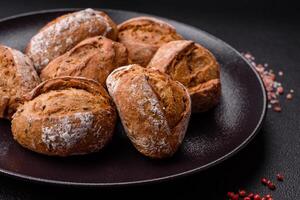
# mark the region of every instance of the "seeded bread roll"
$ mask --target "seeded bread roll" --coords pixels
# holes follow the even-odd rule
[[[157,50],[161,45],[166,43],[170,41],[183,39],[176,31],[174,27],[163,21],[150,17],[138,17],[127,20],[118,26],[118,41],[124,44],[128,50],[129,54],[129,59],[130,63],[135,64],[139,64],[142,66],[146,67],[148,63],[151,59]]]
[[[123,125],[127,135],[137,150],[144,155],[153,158],[163,158],[172,156],[178,149],[185,135],[190,116],[191,108],[191,104],[189,95],[186,89],[181,83],[172,80],[165,74],[159,72],[144,68],[138,65],[128,65],[114,70],[109,76],[106,81],[108,90],[114,101]]]
[[[110,19],[110,17],[103,12],[90,9],[86,9],[84,10],[64,15],[54,20],[49,23],[44,27],[34,36],[32,38],[27,46],[26,50],[26,54],[33,60],[33,63],[38,73],[52,60],[57,57],[63,54],[72,48],[81,41],[87,38],[99,35],[102,35],[108,38],[115,40],[117,36],[117,27],[115,23]]]
[[[25,55],[19,51],[5,46],[0,45],[0,118],[5,118],[10,119],[16,110],[19,105],[23,103],[23,95],[29,92],[39,84],[40,80],[34,68],[30,59]]]
[[[96,81],[104,85],[107,77],[115,68],[125,65],[128,63],[127,51],[124,45],[101,36],[96,36],[98,37],[89,38],[81,42],[72,49],[61,56],[58,57],[49,63],[41,72],[40,76],[42,80],[46,80],[51,78],[63,76],[70,76],[85,77]]]
[[[192,41],[181,40],[179,41],[172,41],[160,47],[150,62],[148,68],[154,69],[170,75],[172,79],[180,82],[187,88],[192,100],[192,112],[203,112],[208,110],[218,104],[221,93],[221,87],[219,65],[214,56],[204,47]]]
[[[18,108],[18,111],[14,114],[12,122],[12,132],[15,140],[24,147],[36,152],[47,155],[64,156],[84,154],[98,151],[104,147],[112,137],[116,121],[116,112],[113,106],[111,99],[104,88],[99,84],[92,80],[84,78],[65,77],[61,77],[46,81],[42,83],[26,96],[27,102]]]

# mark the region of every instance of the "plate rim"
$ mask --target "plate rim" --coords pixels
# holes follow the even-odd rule
[[[17,172],[14,172],[0,168],[0,173],[6,176],[25,181],[33,182],[43,184],[48,184],[64,186],[91,187],[110,187],[129,186],[142,185],[170,181],[176,179],[181,178],[195,174],[214,166],[230,158],[247,146],[247,145],[257,134],[261,128],[267,112],[267,97],[265,87],[261,78],[255,69],[248,60],[243,57],[240,52],[224,41],[213,35],[197,27],[175,20],[146,13],[138,12],[134,11],[117,9],[99,8],[92,8],[94,9],[106,12],[108,11],[115,12],[126,12],[133,13],[139,15],[145,15],[154,17],[176,23],[197,31],[200,31],[214,40],[220,42],[228,48],[229,48],[246,62],[247,64],[254,73],[260,85],[263,96],[263,107],[261,115],[259,120],[256,126],[250,135],[240,144],[235,148],[226,154],[219,158],[211,162],[196,168],[182,172],[170,175],[157,178],[146,179],[142,180],[135,181],[113,182],[102,183],[86,182],[63,181],[59,180],[53,180],[45,178],[40,178],[22,174]],[[0,23],[19,18],[34,15],[51,13],[60,12],[69,12],[81,10],[87,8],[58,8],[56,9],[46,9],[22,13],[6,17],[0,19]]]

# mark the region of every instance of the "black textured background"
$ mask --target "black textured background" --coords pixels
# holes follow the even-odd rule
[[[0,176],[0,199],[56,199],[60,198],[69,199],[99,199],[105,196],[113,197],[121,195],[122,198],[130,198],[159,197],[164,194],[170,198],[179,197],[212,200],[225,200],[227,191],[236,190],[240,188],[260,193],[271,193],[275,200],[300,200],[300,106],[299,102],[300,70],[300,14],[297,14],[299,7],[295,1],[289,0],[284,1],[274,0],[261,1],[257,0],[236,0],[220,1],[214,0],[198,1],[186,0],[182,1],[162,0],[157,1],[153,0],[75,0],[51,0],[45,1],[32,0],[25,1],[9,0],[0,2],[0,18],[30,11],[55,8],[78,7],[94,7],[129,10],[143,12],[177,20],[195,26],[220,38],[242,52],[251,51],[259,62],[267,62],[276,71],[281,70],[285,73],[281,79],[285,88],[295,90],[295,97],[290,103],[283,99],[283,113],[275,113],[269,110],[263,128],[254,140],[244,149],[235,156],[221,164],[199,174],[163,184],[134,187],[107,189],[97,189],[69,188],[35,184]],[[272,193],[258,181],[262,177],[270,177],[277,185],[277,189]],[[286,177],[283,183],[276,183],[275,178],[276,172],[282,172]]]

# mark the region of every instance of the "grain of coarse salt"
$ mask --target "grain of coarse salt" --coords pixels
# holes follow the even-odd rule
[[[242,54],[256,70],[260,76],[265,86],[266,92],[267,92],[268,104],[268,108],[272,108],[276,112],[280,112],[283,110],[282,109],[279,97],[284,94],[284,88],[281,82],[280,82],[276,80],[276,75],[272,69],[269,69],[269,67],[268,63],[260,64],[256,64],[256,62],[254,62],[255,58],[251,53],[242,53]],[[295,91],[291,89],[290,91],[291,92],[286,95],[286,99],[290,100],[293,98],[292,93]],[[283,75],[283,71],[279,71],[278,74],[281,78]]]

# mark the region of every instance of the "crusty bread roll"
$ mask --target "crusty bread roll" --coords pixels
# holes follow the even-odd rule
[[[12,132],[15,140],[24,147],[36,152],[48,155],[65,156],[91,153],[98,151],[104,147],[112,137],[116,121],[116,112],[111,99],[104,88],[99,84],[92,80],[84,78],[66,77],[60,77],[43,82],[33,90],[26,96],[27,102],[20,106],[13,117],[12,124]]]
[[[135,64],[139,64],[145,67],[148,63],[154,54],[161,45],[166,43],[170,41],[183,39],[176,31],[174,27],[163,21],[150,17],[138,17],[127,20],[118,26],[118,41],[122,43],[127,47],[129,54],[129,59],[130,63]]]
[[[170,75],[172,79],[181,82],[188,89],[192,102],[192,112],[203,112],[208,110],[217,104],[219,101],[221,93],[221,86],[219,65],[214,56],[204,47],[192,41],[182,40],[172,41],[160,47],[150,62],[147,68],[155,69]]]
[[[138,151],[147,156],[153,158],[162,158],[172,156],[176,151],[182,142],[188,125],[191,111],[191,103],[189,95],[186,89],[181,83],[172,80],[165,74],[152,70],[144,68],[138,65],[127,65],[119,68],[113,71],[109,76],[106,81],[109,92],[115,103],[121,119],[122,123],[129,138]]]
[[[85,39],[69,51],[50,62],[41,72],[40,76],[42,80],[46,80],[51,78],[63,76],[71,76],[84,77],[95,80],[104,85],[107,77],[110,73],[112,71],[116,68],[127,64],[128,60],[127,51],[124,45],[101,36]]]
[[[0,118],[6,118],[10,119],[16,110],[19,105],[23,102],[23,95],[29,92],[39,84],[40,80],[34,68],[30,59],[25,55],[19,51],[5,46],[0,45]]]
[[[110,19],[110,17],[103,12],[90,9],[86,9],[80,11],[64,15],[54,20],[49,23],[44,27],[34,36],[32,38],[27,46],[26,50],[26,54],[33,60],[33,63],[38,73],[52,60],[57,57],[63,54],[72,48],[81,41],[89,37],[97,36],[98,35],[102,35],[108,38],[115,40],[117,36],[117,27],[115,23]]]

